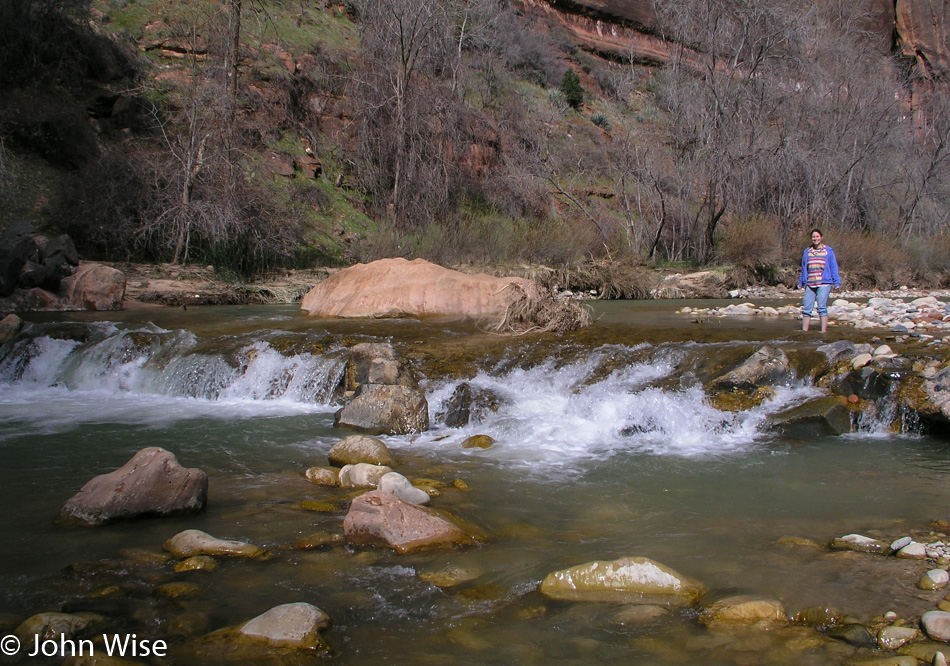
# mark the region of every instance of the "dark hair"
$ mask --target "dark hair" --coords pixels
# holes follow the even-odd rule
[[[809,234],[809,236],[810,236],[816,232],[823,237],[823,234],[821,230],[817,228],[813,228]]]

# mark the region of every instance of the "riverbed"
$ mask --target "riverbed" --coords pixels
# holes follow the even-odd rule
[[[862,651],[806,627],[725,635],[708,631],[688,608],[640,623],[624,618],[619,605],[546,601],[536,588],[547,573],[587,561],[647,556],[705,584],[714,594],[753,593],[780,600],[790,614],[812,606],[833,607],[866,623],[890,610],[913,622],[944,596],[915,589],[926,563],[827,549],[830,538],[856,532],[887,540],[932,530],[932,519],[946,519],[950,493],[950,454],[946,441],[914,432],[892,433],[887,422],[865,422],[850,436],[782,436],[767,428],[769,415],[823,393],[806,378],[794,379],[761,406],[736,414],[709,407],[699,380],[711,359],[740,357],[767,341],[786,348],[811,348],[840,337],[870,338],[874,331],[803,334],[792,318],[752,318],[698,322],[676,312],[685,302],[596,303],[592,328],[564,336],[496,337],[474,323],[412,320],[324,322],[303,318],[294,306],[200,308],[29,316],[33,334],[0,362],[0,492],[8,509],[0,513],[0,621],[7,630],[34,613],[64,609],[102,611],[116,629],[170,642],[169,663],[189,663],[189,640],[247,620],[279,604],[307,600],[333,618],[326,637],[337,663],[385,662],[719,664],[843,664]],[[341,534],[347,491],[312,486],[302,475],[307,467],[326,464],[326,451],[345,434],[334,428],[330,383],[340,350],[357,341],[388,339],[417,365],[428,400],[434,429],[422,434],[382,437],[405,477],[434,479],[444,485],[432,504],[469,522],[487,537],[480,546],[410,555],[333,543],[311,550],[294,549],[294,542],[317,533]],[[146,446],[160,446],[210,475],[209,508],[198,516],[152,519],[93,528],[62,527],[53,521],[61,505],[93,476],[113,470]],[[178,573],[161,556],[164,541],[189,527],[262,545],[275,555],[268,561],[222,561],[215,571]],[[463,428],[446,428],[439,411],[462,380],[502,398],[498,407]],[[170,580],[196,583],[193,594],[170,600],[155,591]],[[490,449],[463,449],[460,442],[474,434],[488,434],[497,442]],[[437,588],[426,576],[449,571],[458,584]],[[336,511],[307,511],[305,500],[336,503]],[[147,355],[130,341],[151,340]]]

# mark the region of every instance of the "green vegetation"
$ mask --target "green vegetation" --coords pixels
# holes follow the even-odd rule
[[[86,258],[213,263],[222,271],[248,277],[278,267],[349,263],[387,256],[420,256],[447,264],[537,262],[566,267],[588,262],[685,267],[718,262],[733,266],[735,282],[784,279],[780,266],[794,266],[808,228],[821,225],[854,283],[888,285],[915,280],[950,282],[945,216],[950,198],[950,109],[942,83],[920,98],[914,123],[906,122],[904,100],[920,72],[879,56],[863,31],[844,32],[861,8],[829,7],[804,17],[774,0],[734,3],[712,0],[699,12],[685,0],[663,3],[655,34],[691,49],[671,49],[672,61],[663,68],[609,61],[580,49],[550,16],[492,1],[354,0],[338,5],[259,0],[253,3],[147,0],[97,0],[92,16],[80,0],[9,0],[0,7],[0,225],[25,216],[52,232],[68,232]],[[90,16],[103,27],[97,34],[88,28]]]

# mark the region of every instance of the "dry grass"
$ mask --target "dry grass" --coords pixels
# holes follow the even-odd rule
[[[651,298],[651,290],[655,287],[656,277],[649,271],[641,266],[625,262],[602,259],[558,270],[555,279],[557,286],[578,292],[593,293],[600,299],[631,299],[638,300]]]
[[[574,301],[556,299],[549,293],[544,293],[539,297],[532,297],[519,285],[511,283],[508,287],[519,292],[509,305],[501,321],[490,328],[496,333],[523,334],[531,332],[547,332],[564,333],[588,326],[591,322],[590,312],[584,307]]]

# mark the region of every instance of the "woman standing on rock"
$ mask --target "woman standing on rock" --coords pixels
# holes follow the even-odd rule
[[[832,286],[840,289],[840,281],[836,259],[833,249],[822,242],[823,236],[822,232],[818,228],[811,230],[811,245],[803,252],[801,276],[797,287],[804,287],[805,291],[803,299],[803,331],[809,331],[812,312],[816,302],[821,326],[821,333],[827,332],[827,303]]]

